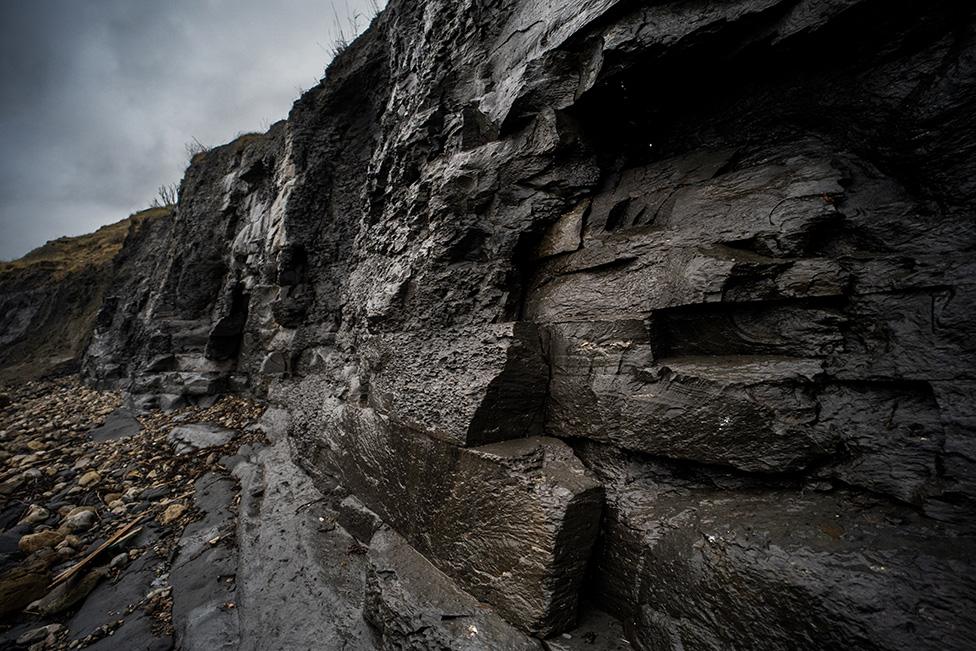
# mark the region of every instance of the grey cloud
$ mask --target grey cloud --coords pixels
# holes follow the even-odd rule
[[[369,0],[179,0],[3,0],[0,9],[0,259],[14,258],[54,237],[86,233],[149,205],[159,185],[178,182],[186,163],[185,144],[194,138],[211,145],[230,141],[238,132],[261,130],[285,116],[300,91],[315,84],[322,75],[340,28],[348,35],[355,14],[362,29],[373,11]]]

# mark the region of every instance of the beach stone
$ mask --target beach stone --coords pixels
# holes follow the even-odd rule
[[[199,423],[175,427],[170,432],[169,436],[175,447],[178,455],[225,445],[234,439],[237,434],[235,431],[206,424]]]
[[[20,540],[18,545],[21,551],[29,555],[43,549],[53,548],[64,539],[64,534],[51,530],[49,530],[23,536]]]
[[[50,516],[50,511],[43,507],[38,505],[31,505],[25,515],[18,524],[24,524],[33,525],[46,521]]]
[[[94,510],[88,509],[84,509],[68,515],[65,519],[63,524],[71,531],[76,532],[88,530],[97,522],[97,515]]]
[[[176,503],[168,506],[159,517],[158,519],[161,524],[165,526],[177,521],[184,515],[188,508],[185,504]]]
[[[84,488],[88,488],[98,484],[101,480],[101,475],[96,471],[92,470],[82,475],[78,480],[78,486]]]

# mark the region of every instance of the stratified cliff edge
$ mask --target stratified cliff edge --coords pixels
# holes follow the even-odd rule
[[[450,648],[452,618],[419,624],[396,606],[409,572],[392,585],[391,557],[404,554],[403,539],[462,589],[526,633],[544,638],[573,628],[582,601],[622,621],[631,644],[641,649],[963,649],[976,647],[973,502],[976,492],[976,127],[976,15],[966,3],[863,0],[744,0],[736,2],[393,0],[367,33],[336,59],[323,82],[298,100],[286,122],[196,157],[183,180],[177,212],[146,237],[127,242],[83,365],[89,379],[145,396],[253,392],[289,411],[292,456],[336,502],[355,497],[388,524],[371,548],[365,612],[388,648]],[[532,648],[532,639],[508,639],[471,648]]]
[[[0,381],[20,381],[52,373],[77,371],[92,334],[95,318],[102,304],[106,290],[114,284],[116,266],[125,256],[122,251],[128,241],[130,249],[139,238],[152,238],[153,227],[170,216],[170,209],[160,207],[139,212],[120,222],[103,227],[94,233],[77,237],[65,237],[49,242],[16,261],[0,263]]]

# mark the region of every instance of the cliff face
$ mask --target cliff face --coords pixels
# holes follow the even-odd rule
[[[976,31],[973,10],[960,3],[851,0],[688,2],[393,1],[368,32],[336,59],[323,82],[299,99],[285,123],[196,157],[184,180],[176,216],[128,243],[84,362],[90,379],[150,395],[253,391],[291,411],[293,456],[337,500],[351,492],[465,590],[526,632],[543,637],[572,627],[581,595],[624,622],[631,644],[646,649],[807,648],[965,648],[973,646],[972,511],[976,492],[974,271],[976,187]],[[387,644],[405,643],[391,628]]]
[[[0,262],[0,380],[21,380],[34,378],[52,372],[77,370],[87,347],[106,289],[113,284],[117,258],[126,243],[131,243],[158,222],[169,216],[169,209],[161,208],[144,211],[118,223],[103,227],[93,234],[52,241],[14,262]]]

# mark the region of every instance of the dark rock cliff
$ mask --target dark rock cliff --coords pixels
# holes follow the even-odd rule
[[[125,261],[103,306],[84,365],[90,379],[141,394],[257,393],[291,411],[293,456],[337,501],[352,493],[460,587],[526,632],[542,637],[572,628],[581,598],[623,621],[630,643],[642,649],[963,649],[976,647],[973,508],[976,495],[976,226],[976,13],[966,3],[863,0],[744,0],[736,2],[393,0],[369,30],[335,60],[323,81],[297,101],[287,121],[196,157],[183,182],[176,216],[125,247]],[[410,648],[409,632],[388,639],[389,648]],[[375,594],[382,622],[399,621]]]
[[[148,237],[159,222],[169,218],[169,208],[157,208],[140,212],[120,222],[106,226],[89,235],[62,238],[49,242],[16,261],[0,263],[0,380],[21,381],[52,373],[77,371],[88,346],[95,320],[109,287],[113,286],[124,248],[129,250],[137,240]]]

